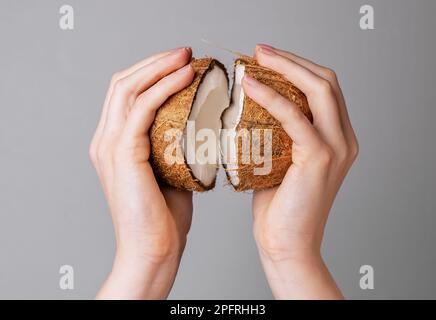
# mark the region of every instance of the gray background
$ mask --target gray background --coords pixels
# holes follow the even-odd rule
[[[436,52],[436,1],[349,1],[229,1],[67,1],[75,10],[75,31],[62,31],[58,26],[60,1],[23,1],[1,0],[0,8],[0,298],[92,298],[110,269],[114,251],[114,241],[110,217],[96,176],[88,158],[88,146],[100,114],[101,107],[111,74],[157,51],[190,44],[196,56],[212,55],[221,60],[231,69],[232,55],[202,44],[201,37],[213,40],[235,50],[250,53],[257,42],[264,42],[293,51],[335,69],[339,76],[361,147],[360,157],[343,185],[329,219],[323,250],[327,263],[347,298],[436,298],[435,262],[436,152],[435,148]],[[216,191],[195,195],[195,213],[189,240],[171,298],[272,298],[258,259],[251,232],[250,194],[236,194],[226,187],[221,173]],[[371,3],[375,9],[375,31],[362,31],[359,27],[359,7]],[[75,291],[59,290],[59,266],[69,264],[75,268]],[[375,289],[364,291],[359,288],[359,266],[369,264],[375,268]]]

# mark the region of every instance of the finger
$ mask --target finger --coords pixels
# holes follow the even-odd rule
[[[115,82],[129,75],[139,69],[169,54],[172,51],[165,51],[152,56],[145,59],[124,70],[119,72],[112,76],[112,80],[111,81],[103,104],[103,108],[101,114],[97,127],[95,131],[94,138],[91,145],[93,144],[97,144],[101,136],[106,120],[109,101],[112,94]]]
[[[278,188],[278,186],[267,189],[253,191],[252,205],[253,209],[253,214],[254,218],[256,219],[259,214],[261,214],[266,211]],[[255,208],[257,209],[255,211],[254,208]]]
[[[276,53],[272,49],[262,47],[257,50],[256,57],[260,65],[280,73],[288,80],[294,84],[306,94],[314,119],[314,125],[319,131],[323,138],[332,146],[342,144],[345,139],[338,110],[338,103],[329,82],[303,66],[291,60]]]
[[[328,69],[321,66],[309,60],[299,56],[293,53],[276,48],[265,44],[258,44],[256,47],[256,53],[263,48],[267,48],[274,51],[274,52],[295,62],[308,69],[317,75],[325,79],[329,79]]]
[[[243,79],[243,88],[246,95],[263,107],[275,118],[279,121],[286,132],[296,144],[304,146],[311,146],[315,145],[319,142],[319,138],[314,128],[306,117],[302,112],[299,107],[290,101],[268,86],[261,83],[248,75],[245,75]]]
[[[171,53],[181,49],[182,48],[176,48],[170,50],[158,53],[143,60],[136,63],[128,68],[124,70],[119,73],[120,78],[122,78],[129,75],[143,67],[152,63],[163,57],[168,55]]]
[[[115,83],[113,93],[110,99],[106,126],[110,131],[113,130],[117,131],[123,125],[127,115],[129,107],[133,104],[139,94],[153,85],[158,81],[167,75],[184,66],[189,62],[191,55],[191,50],[188,48],[182,48],[164,56],[145,66],[137,70]]]
[[[265,47],[270,48],[280,55],[289,59],[303,66],[324,79],[330,82],[336,97],[339,104],[339,112],[343,129],[348,140],[355,141],[355,133],[354,133],[346,106],[345,100],[336,75],[334,71],[330,69],[315,63],[309,60],[299,56],[293,53],[272,47],[264,44],[261,44],[256,47],[256,51],[261,47]]]
[[[193,206],[192,199],[192,191],[177,190],[171,187],[167,186],[162,186],[161,190],[166,202],[167,206],[171,212],[173,216],[176,223],[177,227],[180,232],[182,243],[184,242],[190,228],[192,220],[192,210]]]
[[[172,51],[165,51],[152,56],[145,59],[122,71],[117,73],[113,76],[108,89],[103,106],[101,115],[94,135],[90,147],[90,156],[94,163],[97,163],[97,157],[96,152],[103,130],[106,120],[109,101],[113,91],[114,83],[118,80],[123,78],[129,75],[139,69],[151,63],[164,56],[168,55]]]
[[[188,86],[193,80],[195,72],[190,64],[171,74],[162,79],[138,97],[128,117],[123,134],[123,138],[131,141],[132,139],[140,137],[141,138],[146,135],[154,119],[155,113],[158,108],[172,95]]]

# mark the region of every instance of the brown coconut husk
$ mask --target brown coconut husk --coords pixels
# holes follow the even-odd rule
[[[204,58],[200,59],[193,59],[191,64],[195,72],[195,76],[193,82],[185,89],[171,96],[158,110],[153,124],[150,130],[151,152],[150,160],[156,177],[160,183],[166,184],[180,190],[198,191],[201,192],[212,189],[215,185],[215,181],[209,185],[204,185],[202,182],[195,178],[185,159],[182,163],[167,164],[164,157],[165,148],[174,141],[165,141],[164,136],[165,132],[170,129],[176,129],[184,131],[198,90],[206,74],[216,66],[220,67],[227,74],[225,67],[219,62],[212,58]],[[184,154],[182,150],[180,154]]]
[[[274,118],[266,109],[262,107],[245,95],[243,105],[243,109],[240,121],[236,128],[237,132],[242,129],[247,129],[250,133],[252,129],[272,129],[272,167],[271,172],[267,175],[254,175],[254,167],[263,167],[263,164],[257,165],[253,163],[247,164],[242,164],[242,141],[238,138],[238,168],[239,184],[234,186],[236,191],[255,190],[259,190],[273,187],[281,183],[286,173],[292,162],[292,141],[282,127],[279,121]],[[296,104],[310,121],[313,122],[313,117],[308,104],[305,94],[280,74],[264,67],[260,66],[254,58],[246,56],[241,56],[235,62],[235,67],[239,64],[245,65],[245,73],[262,83],[272,88],[292,102]],[[226,169],[228,181],[230,182],[230,178]],[[263,151],[263,140],[260,144]],[[263,130],[260,135],[263,136]]]

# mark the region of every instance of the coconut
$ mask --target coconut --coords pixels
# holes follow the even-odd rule
[[[204,191],[212,189],[215,185],[220,153],[216,151],[215,161],[200,162],[187,152],[189,143],[195,152],[200,146],[195,141],[197,132],[205,128],[213,131],[215,141],[208,141],[209,144],[215,147],[219,145],[219,131],[221,127],[220,117],[223,111],[229,105],[228,86],[228,77],[224,66],[216,60],[209,58],[193,59],[191,64],[195,72],[194,80],[187,88],[171,96],[158,110],[150,131],[151,151],[151,163],[155,174],[159,181],[181,190]],[[195,136],[187,138],[187,123],[191,123],[195,123]]]
[[[232,89],[230,106],[224,111],[222,117],[223,131],[228,134],[221,134],[221,150],[225,169],[228,180],[238,192],[251,189],[258,190],[272,187],[281,183],[292,161],[292,141],[276,119],[262,107],[245,95],[241,84],[243,76],[247,74],[262,83],[269,86],[297,105],[309,120],[313,121],[306,97],[298,88],[278,73],[261,66],[251,57],[242,56],[235,61],[234,80]],[[260,163],[244,158],[243,151],[250,151],[250,145],[246,146],[243,141],[248,135],[251,140],[251,149],[255,141],[261,150],[267,150],[266,146],[270,146],[269,159],[265,158],[270,163]],[[269,166],[270,170],[265,173],[261,172],[265,170],[254,170]],[[259,135],[255,137],[253,133],[257,131]],[[273,134],[267,136],[267,131]]]

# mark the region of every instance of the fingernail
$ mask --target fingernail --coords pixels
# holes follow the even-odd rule
[[[183,74],[187,72],[192,68],[190,64],[187,65],[181,68],[176,71],[177,74]]]
[[[275,50],[273,49],[275,48],[267,44],[264,44],[260,43],[262,44],[258,44],[256,45],[260,48],[266,48],[271,50]]]
[[[189,47],[178,47],[180,48],[176,48],[172,50],[171,49],[171,53],[176,53],[180,51],[185,50],[189,53],[193,50]]]
[[[262,53],[269,55],[276,55],[276,54],[271,46],[267,46],[259,45],[259,51]]]
[[[248,85],[253,87],[257,86],[257,82],[254,78],[250,77],[252,76],[244,75],[244,82]]]

